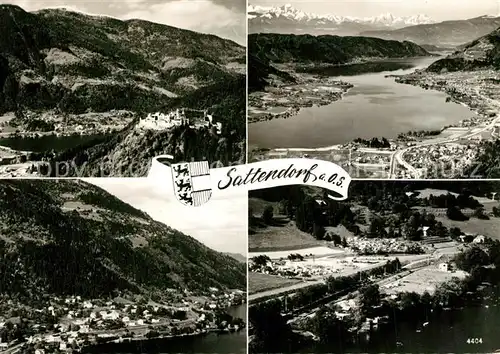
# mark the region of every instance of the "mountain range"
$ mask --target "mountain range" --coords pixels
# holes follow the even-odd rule
[[[279,7],[266,7],[249,5],[247,11],[248,15],[249,33],[293,33],[351,35],[356,35],[363,31],[382,29],[394,29],[412,25],[426,24],[435,22],[426,15],[417,15],[405,17],[397,17],[389,13],[367,18],[359,18],[347,16],[342,16],[326,14],[322,15],[304,12],[295,8],[291,5],[287,4]]]
[[[455,47],[472,41],[480,37],[484,36],[500,27],[500,17],[490,16],[482,16],[474,18],[463,20],[446,21],[437,23],[416,25],[394,30],[376,30],[361,32],[360,35],[376,37],[384,39],[401,41],[406,40],[414,42],[418,44],[429,44],[439,46],[450,46]]]
[[[215,36],[136,19],[124,21],[104,16],[93,16],[61,9],[46,9],[31,13],[13,5],[0,5],[0,114],[15,111],[50,111],[63,114],[80,114],[88,112],[111,112],[115,110],[127,110],[139,115],[149,112],[166,111],[179,107],[209,109],[216,120],[223,123],[223,135],[235,141],[228,143],[205,132],[199,133],[217,145],[226,146],[235,153],[229,157],[230,161],[238,160],[244,152],[238,150],[245,137],[245,73],[246,53],[245,48],[233,42]],[[136,140],[136,153],[132,152],[132,157],[137,157],[144,151],[151,151],[151,146],[146,144],[155,139],[141,137]],[[154,152],[165,152],[181,148],[168,145],[171,138],[162,134]],[[115,157],[120,147],[114,144],[99,147],[100,158]],[[137,161],[145,171],[147,161]],[[210,156],[217,160],[226,160],[225,156]],[[200,144],[192,149],[204,150]],[[92,157],[92,152],[79,151]],[[194,136],[198,132],[187,132]],[[128,163],[125,159],[117,163]]]
[[[396,58],[422,56],[430,55],[425,49],[411,42],[405,42],[391,41],[368,37],[325,35],[321,36],[305,35],[263,34],[252,34],[248,36],[249,53],[264,62],[283,63],[311,63],[344,64],[368,58]]]
[[[78,180],[4,180],[0,181],[1,210],[0,217],[0,293],[6,293],[28,298],[44,296],[44,294],[77,294],[94,297],[113,294],[117,292],[148,293],[170,289],[204,291],[210,286],[227,289],[246,289],[246,266],[232,257],[212,250],[194,239],[159,222],[94,185]]]
[[[463,46],[452,54],[431,64],[426,70],[430,72],[453,71],[472,71],[478,69],[489,69],[500,70],[500,28],[499,28],[486,35],[479,38]]]
[[[338,65],[351,63],[366,60],[423,56],[432,55],[423,48],[411,42],[388,41],[376,38],[355,36],[344,36],[324,35],[320,36],[285,34],[260,33],[248,35],[248,88],[249,92],[261,91],[270,84],[269,78],[273,77],[286,84],[292,84],[296,82],[295,78],[287,72],[277,68],[273,64],[317,64]]]

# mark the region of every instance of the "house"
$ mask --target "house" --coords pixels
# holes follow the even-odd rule
[[[441,271],[445,271],[446,272],[450,271],[450,268],[449,263],[443,262],[445,263],[441,263],[438,265],[438,269]]]
[[[88,325],[81,325],[79,331],[81,333],[88,333],[90,330],[90,326]]]
[[[217,134],[221,134],[222,132],[222,123],[220,122],[218,122],[215,124],[216,128]]]
[[[326,206],[327,204],[324,200],[320,199],[315,199],[315,201],[318,205],[322,206]]]
[[[476,243],[484,243],[485,241],[485,236],[481,235],[479,235],[473,239],[473,242]]]

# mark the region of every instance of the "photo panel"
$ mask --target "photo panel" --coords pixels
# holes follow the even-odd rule
[[[249,353],[496,353],[500,347],[497,329],[499,325],[500,242],[498,237],[500,228],[500,181],[352,181],[348,198],[343,201],[333,201],[328,190],[303,186],[293,186],[251,191],[249,195],[249,258],[248,262],[249,324]]]
[[[43,0],[33,2],[10,0],[0,7],[3,40],[0,46],[0,139],[1,153],[0,177],[147,177],[151,158],[165,154],[173,155],[176,161],[207,161],[211,164],[227,166],[246,162],[246,2],[218,0],[175,1],[143,0],[126,2],[113,0],[107,2],[93,1]]]
[[[171,185],[159,184],[148,178],[96,178],[92,179],[0,179],[0,194],[2,231],[0,235],[0,352],[5,353],[230,353],[247,353],[247,274],[246,263],[247,193],[233,194],[225,198],[213,197],[209,204],[195,208],[181,204],[173,195]]]
[[[425,179],[481,178],[498,178],[498,100],[499,96],[497,51],[500,22],[498,2],[494,0],[466,1],[302,1],[252,0],[248,7],[248,82],[248,129],[249,161],[301,157],[320,159],[339,163],[354,178]]]

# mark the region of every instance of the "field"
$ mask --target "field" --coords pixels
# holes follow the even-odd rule
[[[442,190],[427,188],[429,189],[420,190],[420,195],[419,193],[418,198],[427,198],[431,195],[438,196],[442,195],[451,194],[455,196],[458,196],[458,194],[444,190]],[[499,201],[492,200],[489,198],[474,196],[472,197],[475,199],[486,207],[489,205],[494,204],[493,206],[499,203],[497,202]]]
[[[265,208],[269,205],[273,207],[273,211],[275,215],[279,214],[279,212],[278,203],[275,203],[267,201],[257,198],[249,198],[248,204],[248,208],[252,211],[252,214],[256,217],[260,217],[262,214]]]
[[[382,287],[384,293],[389,294],[395,294],[403,292],[414,292],[422,294],[426,291],[432,293],[435,289],[437,285],[452,279],[454,277],[463,278],[468,274],[462,271],[448,272],[437,269],[436,264],[428,267],[421,269],[391,283],[387,284]]]
[[[251,294],[265,291],[284,287],[296,284],[301,282],[300,280],[283,278],[283,277],[276,276],[259,273],[249,272],[248,275],[248,286],[249,294]]]
[[[296,250],[320,246],[323,244],[312,236],[297,229],[294,222],[291,221],[282,226],[269,226],[264,229],[260,229],[254,234],[249,234],[249,252],[261,252],[284,251]]]
[[[289,219],[285,216],[279,214],[278,203],[272,203],[256,198],[249,198],[249,207],[253,215],[256,219],[251,227],[249,227],[249,252],[261,252],[284,251],[289,251],[320,246],[324,245],[320,241],[316,240],[312,235],[301,231],[296,227],[294,222]],[[274,216],[272,225],[266,225],[260,219],[265,208],[270,205],[273,207],[273,212]]]
[[[337,227],[329,226],[325,227],[325,229],[327,233],[330,232],[339,236],[342,238],[346,238],[347,240],[355,236],[353,233],[348,230],[347,229],[346,227],[342,225],[335,226]],[[361,227],[359,224],[358,226],[361,228]]]
[[[489,237],[493,239],[500,239],[500,218],[491,217],[490,220],[482,220],[475,218],[471,218],[468,220],[463,222],[451,220],[445,217],[436,217],[436,220],[442,222],[444,226],[449,227],[458,227],[462,232],[475,235],[476,234],[483,235]]]

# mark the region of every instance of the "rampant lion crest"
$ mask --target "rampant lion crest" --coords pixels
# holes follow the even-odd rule
[[[204,204],[210,200],[212,194],[212,190],[210,186],[210,168],[207,161],[200,162],[188,162],[172,164],[171,169],[174,187],[174,192],[178,200],[182,203],[188,206],[194,206],[196,207]]]

